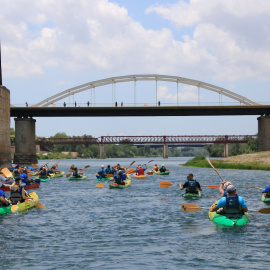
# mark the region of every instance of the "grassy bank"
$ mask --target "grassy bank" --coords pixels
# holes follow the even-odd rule
[[[239,156],[225,158],[223,159],[211,159],[211,162],[215,168],[228,169],[249,170],[263,170],[270,171],[270,165],[265,162],[260,162],[260,158],[258,157],[258,153],[254,154],[239,155]],[[183,166],[194,167],[211,168],[210,164],[207,161],[205,156],[198,156],[193,159],[183,165]],[[265,156],[265,152],[261,154]]]

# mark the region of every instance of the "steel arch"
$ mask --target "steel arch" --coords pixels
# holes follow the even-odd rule
[[[162,81],[180,83],[194,86],[206,89],[220,94],[226,96],[246,105],[257,105],[259,104],[253,101],[226,89],[210,84],[200,81],[181,77],[175,76],[164,75],[152,74],[147,74],[143,75],[137,74],[135,75],[130,75],[114,77],[104,79],[100,80],[94,81],[71,88],[45,99],[38,103],[32,106],[35,107],[45,107],[49,106],[54,103],[71,95],[88,90],[90,89],[115,83],[138,81]]]

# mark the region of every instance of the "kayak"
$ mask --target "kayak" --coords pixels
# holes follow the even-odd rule
[[[213,222],[219,225],[226,227],[244,226],[250,222],[250,220],[247,213],[245,213],[242,215],[240,214],[236,217],[229,217],[225,215],[218,214],[217,212],[210,212],[209,210],[209,219]],[[216,205],[217,203],[216,201],[212,206]]]
[[[39,200],[38,195],[34,192],[30,193],[29,192],[29,196],[33,198],[34,198],[34,202],[33,200],[28,200],[22,203],[16,205],[19,207],[17,211],[18,212],[22,212],[26,210],[34,207],[38,201]],[[11,206],[6,206],[8,207],[1,207],[0,210],[0,215],[4,215],[8,213],[11,213]]]
[[[83,175],[82,177],[78,178],[74,177],[70,177],[69,179],[70,181],[74,181],[85,180],[87,177],[87,175]]]
[[[133,174],[133,177],[139,179],[143,179],[147,178],[147,175],[143,174],[145,175],[139,175]]]
[[[107,177],[103,178],[96,178],[97,181],[106,181],[113,180],[113,177]]]
[[[36,179],[35,181],[37,182],[34,183],[29,185],[25,185],[24,188],[26,190],[39,188],[40,184],[40,179]],[[10,187],[1,187],[0,190],[5,191],[10,191]]]
[[[270,197],[265,197],[265,192],[262,196],[261,201],[263,201],[265,203],[270,203]]]
[[[201,196],[200,190],[197,194],[195,193],[186,193],[182,195],[184,197],[189,199],[194,198],[200,198]]]
[[[160,175],[169,175],[170,173],[170,171],[161,172],[159,171],[154,171],[155,174]]]
[[[37,178],[39,179],[43,182],[51,180],[50,179],[50,177],[46,177],[48,178]]]
[[[125,183],[127,184],[123,185],[120,185],[116,183],[110,184],[109,187],[110,189],[119,188],[125,188],[130,186],[131,182],[131,180],[126,180]]]
[[[51,176],[49,177],[54,178],[61,177],[66,173],[64,171],[62,172],[51,174]]]

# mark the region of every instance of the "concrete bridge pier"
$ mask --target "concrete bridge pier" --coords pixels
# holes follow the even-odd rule
[[[36,151],[35,136],[35,122],[37,121],[31,118],[15,118],[15,148],[14,161],[12,161],[16,164],[23,165],[28,165],[37,163]]]
[[[10,91],[5,87],[1,85],[0,86],[0,167],[11,167],[11,153],[10,134]]]
[[[166,159],[168,158],[168,146],[169,145],[165,144],[163,146],[163,158]]]
[[[258,122],[258,150],[261,151],[270,151],[270,116],[261,116],[257,118]]]
[[[224,146],[224,157],[229,157],[231,154],[230,144],[229,143],[225,143]]]
[[[105,159],[105,153],[104,148],[104,144],[100,144],[100,159]]]

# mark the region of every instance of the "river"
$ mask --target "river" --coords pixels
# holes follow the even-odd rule
[[[152,158],[121,159],[91,160],[81,159],[60,161],[59,169],[68,173],[68,168],[74,163],[79,169],[88,165],[92,166],[85,170],[89,180],[76,182],[70,181],[65,177],[52,179],[47,182],[42,182],[40,188],[35,190],[46,209],[31,209],[25,213],[10,214],[0,217],[1,240],[0,269],[43,269],[138,269],[269,269],[270,261],[269,237],[270,215],[263,214],[250,210],[251,221],[247,226],[227,229],[221,228],[209,220],[207,208],[194,213],[185,213],[180,211],[181,202],[191,202],[184,199],[178,185],[185,182],[187,174],[191,172],[202,185],[219,185],[222,181],[213,169],[183,167],[178,165],[184,163],[191,158],[170,158],[166,160],[157,158],[148,165],[152,168],[154,163],[163,164],[172,171],[169,176],[150,175],[147,179],[141,180],[132,178],[131,187],[124,189],[109,189],[107,182],[101,189],[95,187],[99,182],[95,180],[95,173],[102,164],[121,165],[127,166],[135,159],[135,165],[148,162]],[[268,183],[270,173],[266,171],[252,171],[219,169],[220,175],[225,179],[230,181],[236,186],[238,194],[244,197],[250,209],[256,210],[268,206],[260,201],[261,190],[248,188],[245,184],[264,188]],[[219,198],[218,190],[203,187],[202,198],[190,201],[204,207],[208,207]],[[160,188],[159,181],[170,181],[173,185],[168,188]],[[40,166],[48,161],[39,161]]]

